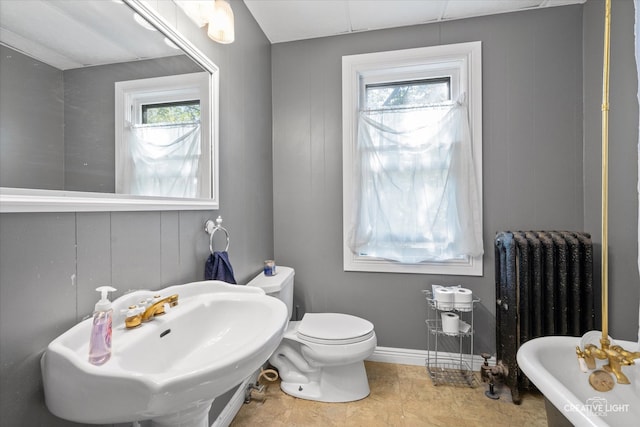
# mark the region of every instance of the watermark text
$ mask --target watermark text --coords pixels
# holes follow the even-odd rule
[[[630,408],[630,404],[609,403],[606,398],[600,397],[593,397],[586,400],[585,404],[573,404],[569,403],[564,405],[563,410],[569,412],[585,412],[597,416],[604,417],[611,413],[619,413],[628,412]]]

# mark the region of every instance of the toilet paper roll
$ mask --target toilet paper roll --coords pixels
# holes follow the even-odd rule
[[[452,310],[454,307],[454,303],[455,293],[454,289],[446,287],[440,287],[435,289],[435,294],[436,308],[440,310]]]
[[[464,311],[471,311],[472,307],[473,294],[471,290],[464,288],[456,288],[454,296],[454,305],[457,310]]]
[[[459,331],[459,317],[457,314],[450,312],[441,312],[442,322],[442,329],[444,333],[453,335],[457,335]]]

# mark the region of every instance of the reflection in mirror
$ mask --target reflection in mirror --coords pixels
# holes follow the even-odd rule
[[[217,93],[217,67],[142,2],[137,0],[116,1],[78,0],[59,2],[31,0],[3,2],[0,12],[0,180],[2,202],[17,194],[31,194],[82,199],[86,197],[113,198],[120,203],[127,197],[113,194],[194,199],[206,199],[208,209],[217,204],[215,170],[217,112],[213,107]],[[189,119],[190,126],[199,128],[193,132],[189,149],[174,150],[172,161],[152,167],[154,174],[146,177],[147,184],[142,187],[126,180],[129,176],[139,177],[150,155],[133,160],[131,147],[128,153],[129,175],[117,175],[117,138],[137,126],[153,128],[151,143],[165,145],[180,139],[174,136],[176,123],[161,122],[135,123],[130,119],[180,105],[187,106],[196,104],[200,110],[200,117]],[[157,97],[167,87],[158,86],[152,91],[138,92],[136,111],[125,111],[119,106],[121,117],[116,114],[116,85],[134,81],[168,80],[173,87],[183,79],[189,84],[193,75],[199,75],[198,92],[183,91],[183,96]],[[159,182],[167,182],[168,177],[184,174],[187,162],[192,170],[181,183],[174,180],[173,190],[165,192]],[[186,181],[192,189],[186,192],[178,190]],[[31,188],[56,192],[30,192]]]
[[[150,196],[194,198],[208,198],[211,194],[211,157],[209,147],[200,143],[209,138],[208,131],[209,104],[208,75],[204,72],[116,82],[116,193]]]

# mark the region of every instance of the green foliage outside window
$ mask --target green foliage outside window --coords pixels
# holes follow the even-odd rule
[[[185,101],[172,103],[154,104],[144,105],[142,108],[142,124],[170,124],[190,122],[195,122],[200,120],[200,103],[197,101]]]

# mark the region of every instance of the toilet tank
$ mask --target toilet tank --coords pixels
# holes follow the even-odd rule
[[[293,293],[294,275],[295,273],[293,268],[282,266],[276,266],[276,274],[272,276],[267,276],[262,272],[250,281],[247,285],[262,288],[266,294],[277,298],[284,302],[287,307],[289,319],[291,319],[293,308]]]

